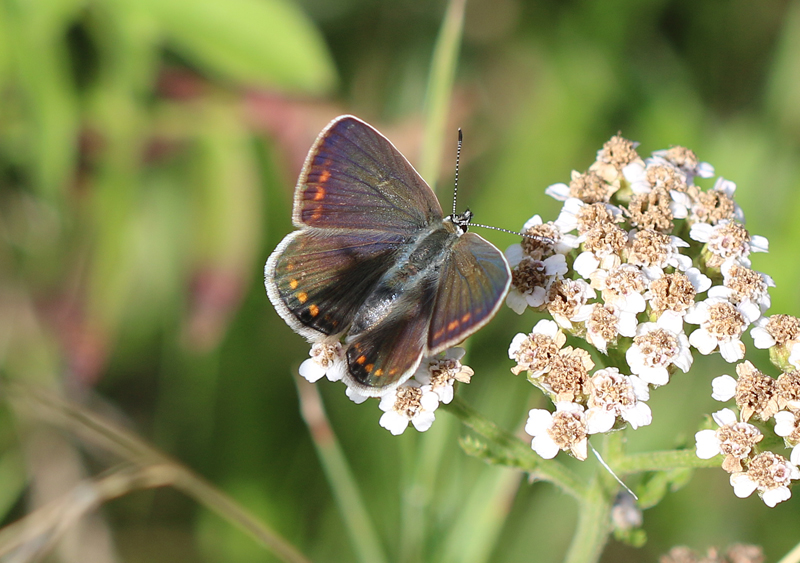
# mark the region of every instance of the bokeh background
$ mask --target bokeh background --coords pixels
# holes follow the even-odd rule
[[[355,554],[300,411],[293,376],[308,347],[273,311],[263,289],[263,263],[289,230],[292,191],[305,154],[322,126],[340,113],[353,113],[379,127],[414,163],[418,161],[431,56],[446,7],[445,2],[350,0],[1,0],[0,5],[0,370],[4,378],[47,388],[118,422],[203,475],[275,529],[316,562],[354,561]],[[515,229],[535,213],[554,220],[560,204],[543,196],[543,188],[589,166],[603,142],[618,131],[639,142],[642,155],[677,143],[689,147],[735,183],[751,232],[770,238],[770,254],[755,256],[754,267],[774,277],[773,312],[800,313],[800,9],[800,2],[783,0],[648,0],[575,1],[469,0],[447,127],[454,142],[441,154],[441,178],[428,178],[445,203],[450,199],[456,126],[464,129],[460,196],[480,222]],[[576,505],[559,491],[466,456],[457,442],[466,432],[445,412],[424,437],[410,429],[398,439],[379,427],[377,402],[353,405],[339,383],[317,385],[389,561],[560,561],[573,532]],[[275,560],[249,537],[179,493],[169,489],[134,493],[108,504],[52,556],[53,561],[195,562]],[[639,551],[612,541],[603,561],[653,561],[675,544],[697,548],[741,542],[759,543],[774,561],[799,541],[800,501],[796,498],[768,510],[758,498],[736,499],[722,470],[703,470],[644,515],[649,543]],[[108,462],[63,430],[37,431],[5,406],[0,413],[0,515],[7,524],[67,490],[81,477],[108,468]],[[508,342],[537,319],[505,310],[470,342],[468,360],[477,376],[458,392],[487,416],[512,431],[518,430],[528,408],[545,403],[532,387],[509,373]],[[689,445],[697,426],[718,407],[710,398],[710,380],[731,368],[712,358],[653,393],[654,424],[631,435],[630,450],[643,451]],[[501,249],[516,241],[510,234],[487,233]]]

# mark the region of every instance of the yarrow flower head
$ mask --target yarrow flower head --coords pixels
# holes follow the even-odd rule
[[[538,386],[552,397],[555,402],[572,402],[584,399],[586,394],[586,386],[589,371],[595,366],[588,352],[582,349],[568,346],[559,351],[552,359],[550,369],[539,378],[528,377],[532,383]]]
[[[769,451],[764,451],[750,461],[745,471],[735,473],[730,476],[730,482],[737,497],[744,498],[756,491],[767,506],[774,507],[777,503],[787,500],[791,497],[790,485],[792,480],[800,479],[800,469],[782,456]]]
[[[740,305],[736,305],[725,299],[718,297],[710,297],[700,302],[696,302],[687,312],[684,321],[701,326],[689,336],[689,342],[702,354],[707,355],[718,349],[725,360],[732,363],[742,359],[745,354],[745,347],[740,338],[750,324],[755,320],[756,313],[751,309]]]
[[[630,348],[626,351],[626,358],[632,372],[640,377],[644,381],[655,386],[664,385],[669,381],[670,370],[675,367],[684,372],[688,372],[693,362],[688,339],[682,331],[677,333],[656,323],[643,323],[637,328],[637,333]]]
[[[743,471],[742,461],[748,458],[755,445],[763,439],[761,432],[754,426],[748,423],[738,421],[735,413],[729,409],[723,409],[711,415],[719,427],[716,431],[708,429],[697,432],[695,436],[697,456],[702,459],[709,459],[717,455],[725,455],[722,466],[725,471],[732,473]]]
[[[770,307],[771,301],[767,289],[771,287],[775,287],[775,283],[770,276],[750,269],[739,264],[735,261],[730,260],[723,263],[721,267],[721,272],[723,276],[723,285],[714,287],[709,290],[709,297],[715,297],[725,299],[747,311],[747,316],[755,321]]]
[[[330,381],[336,381],[341,380],[346,369],[343,352],[343,348],[340,342],[336,340],[323,340],[313,344],[310,353],[311,357],[307,359],[300,365],[299,374],[311,383],[314,383],[323,377],[327,376]]]
[[[712,383],[713,392],[712,397],[719,401],[727,401],[734,398],[741,414],[742,420],[747,421],[754,415],[765,421],[772,417],[780,409],[777,393],[777,380],[765,374],[759,370],[748,360],[736,366],[738,380],[726,374],[715,378]]]
[[[618,369],[612,367],[596,371],[588,381],[588,409],[586,413],[587,425],[587,433],[592,434],[606,432],[612,429],[618,417],[627,422],[635,429],[650,424],[652,420],[652,414],[650,408],[644,401],[649,400],[649,390],[647,384],[636,376],[626,375],[621,374]]]
[[[768,248],[768,241],[763,236],[750,236],[749,232],[739,223],[734,221],[721,221],[715,225],[704,223],[695,223],[691,228],[689,236],[696,241],[706,243],[702,256],[707,266],[711,268],[718,268],[728,260],[733,260],[749,268],[751,263],[749,258],[750,252],[766,252]]]
[[[465,354],[465,349],[454,347],[436,356],[423,360],[414,375],[414,379],[426,389],[434,392],[442,403],[449,404],[454,396],[454,381],[469,383],[474,372],[469,366],[463,365],[460,361]]]
[[[769,349],[772,362],[780,369],[784,371],[800,370],[800,318],[781,314],[768,317],[761,317],[755,321],[751,333],[755,347],[762,349]]]
[[[562,450],[585,460],[587,436],[617,429],[626,422],[633,429],[649,424],[653,416],[647,404],[650,388],[668,384],[675,372],[688,372],[693,364],[693,351],[706,355],[718,352],[728,363],[736,363],[736,378],[726,375],[713,379],[713,398],[723,401],[735,400],[737,411],[727,408],[712,414],[718,428],[701,430],[696,435],[697,456],[707,460],[721,454],[737,495],[746,496],[756,489],[769,506],[787,498],[800,456],[800,320],[785,315],[765,316],[771,305],[768,289],[776,285],[770,276],[751,269],[751,254],[768,250],[768,240],[745,230],[743,209],[734,201],[736,184],[721,177],[709,188],[700,188],[694,181],[712,177],[715,169],[684,147],[672,147],[641,159],[636,150],[637,144],[617,134],[598,151],[596,160],[585,172],[572,171],[569,182],[550,185],[545,193],[564,203],[556,221],[547,224],[537,215],[527,222],[523,231],[558,242],[548,245],[534,239],[510,247],[506,254],[513,269],[512,287],[506,303],[520,315],[530,308],[553,319],[540,321],[529,334],[516,334],[508,350],[514,374],[526,373],[529,381],[552,399],[556,410],[531,409],[525,429],[533,437],[532,448],[548,460]],[[749,328],[757,348],[770,348],[770,359],[784,372],[777,378],[764,374],[746,359],[745,333]],[[753,418],[766,422],[775,417],[774,432],[792,449],[791,460],[758,448],[764,443],[764,429],[749,422]],[[594,356],[580,345],[579,339],[595,351]],[[593,372],[598,357],[601,365]]]
[[[683,324],[686,313],[694,303],[697,295],[706,291],[712,284],[710,279],[695,268],[690,268],[683,272],[672,272],[652,281],[644,295],[648,303],[650,312],[650,320],[658,322],[662,326],[671,330],[676,333],[683,332]]]
[[[547,310],[561,328],[572,329],[574,323],[585,321],[593,310],[587,301],[595,297],[595,292],[586,281],[582,280],[559,279],[551,284],[547,293],[545,304]]]
[[[677,167],[682,173],[686,175],[687,182],[691,182],[695,176],[703,178],[711,178],[714,174],[714,168],[710,163],[700,161],[692,150],[679,146],[673,146],[668,149],[654,151],[652,157],[649,161],[657,163],[662,159],[667,162]]]
[[[550,371],[553,359],[559,352],[566,342],[566,337],[554,321],[543,319],[537,323],[530,334],[517,334],[512,341],[508,354],[510,359],[516,361],[516,366],[510,370],[516,375],[527,370],[529,378],[537,378]]]
[[[531,409],[525,427],[525,432],[532,436],[532,449],[545,459],[552,459],[561,450],[568,451],[579,460],[585,460],[587,456],[588,436],[586,417],[583,405],[568,402],[558,402],[554,413],[541,409]]]
[[[402,434],[410,422],[419,431],[429,430],[435,419],[434,411],[439,407],[439,396],[427,386],[423,386],[415,380],[410,380],[402,385],[390,391],[381,397],[379,408],[384,412],[380,420],[380,425],[395,435]]]
[[[793,412],[800,411],[800,371],[794,370],[783,372],[777,379],[776,390],[779,409],[788,409]]]

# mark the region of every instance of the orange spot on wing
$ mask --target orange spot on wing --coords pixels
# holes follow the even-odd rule
[[[463,315],[460,321],[461,323],[465,323],[470,319],[471,315],[471,313],[465,313],[467,314]]]
[[[374,367],[374,364],[367,364],[364,368],[368,373],[372,371]]]
[[[311,215],[311,219],[315,221],[320,219],[322,215],[323,209],[322,210],[322,205],[318,205],[313,211]]]
[[[328,181],[331,175],[330,171],[326,169],[325,171],[324,169],[320,175],[318,182],[321,184],[324,183]]]
[[[363,365],[366,361],[366,356],[362,355],[356,359],[356,363],[360,364],[358,365]]]
[[[300,303],[303,304],[307,301],[308,297],[307,293],[305,292],[300,292],[295,295]]]
[[[319,308],[317,305],[313,304],[309,306],[309,313],[310,313],[312,317],[316,317],[319,313]]]
[[[373,375],[376,377],[379,377],[383,375],[383,371],[380,367],[379,369],[377,369]]]
[[[299,283],[297,279],[291,279],[289,283],[291,289],[295,289],[298,287]]]
[[[460,321],[456,320],[454,320],[449,323],[448,322],[447,329],[449,331],[451,331],[455,329],[460,325]]]
[[[313,200],[318,201],[324,199],[326,193],[324,188],[322,186],[318,186],[317,189],[316,193],[314,195]]]

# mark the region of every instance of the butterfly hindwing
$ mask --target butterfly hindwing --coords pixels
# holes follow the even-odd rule
[[[305,229],[289,234],[268,259],[265,270],[268,294],[276,309],[291,327],[308,338],[342,333],[346,330],[356,312],[381,277],[394,264],[396,251],[405,243],[404,237],[396,234],[373,231],[336,231]]]
[[[365,331],[348,338],[346,357],[350,380],[346,382],[364,395],[375,395],[386,389],[394,387],[408,379],[416,369],[422,357],[427,351],[426,342],[436,285],[435,280],[426,280],[412,288],[400,298],[390,314]]]
[[[428,335],[428,348],[433,355],[460,342],[488,322],[500,306],[509,286],[511,278],[510,270],[506,260],[499,250],[480,236],[473,233],[462,234],[452,247],[451,254],[441,268],[440,279]]]
[[[333,121],[320,135],[308,156],[299,180],[295,195],[293,217],[296,227],[308,226],[322,228],[378,230],[386,232],[411,234],[426,226],[433,219],[442,219],[441,208],[433,192],[403,155],[380,132],[353,116],[341,116]]]

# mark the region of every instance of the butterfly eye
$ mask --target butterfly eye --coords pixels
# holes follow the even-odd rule
[[[464,213],[460,214],[453,214],[446,217],[445,220],[451,222],[457,229],[459,235],[466,233],[468,230],[470,222],[473,216],[472,212],[468,208]]]

